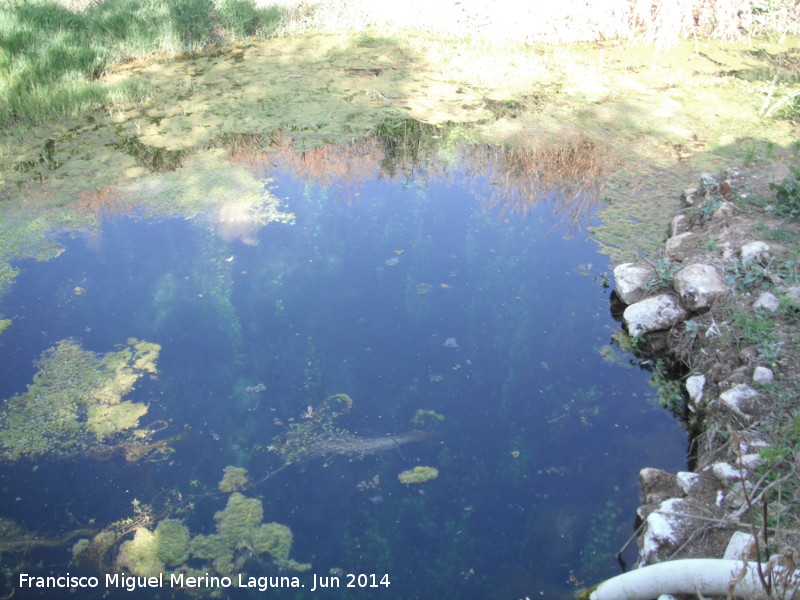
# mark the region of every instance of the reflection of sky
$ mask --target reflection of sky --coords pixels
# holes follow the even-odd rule
[[[92,506],[80,484],[125,515],[132,493],[141,499],[163,487],[185,487],[194,478],[213,488],[225,464],[236,463],[263,474],[276,464],[259,450],[282,429],[273,420],[288,421],[332,393],[348,392],[356,406],[339,424],[363,436],[406,432],[417,409],[431,409],[446,416],[436,439],[356,462],[342,458],[292,467],[255,490],[265,496],[266,519],[286,523],[295,531],[295,557],[323,575],[333,566],[360,572],[388,571],[397,580],[390,597],[508,598],[529,595],[568,596],[568,574],[593,578],[613,574],[613,555],[627,538],[637,496],[635,479],[640,467],[682,468],[684,437],[672,419],[650,404],[647,374],[606,364],[598,354],[616,326],[608,315],[608,294],[592,279],[608,267],[579,231],[568,237],[539,206],[523,216],[483,209],[470,189],[434,181],[427,186],[374,181],[362,183],[356,193],[308,187],[276,172],[274,192],[297,217],[295,226],[271,225],[253,234],[259,244],[227,241],[205,224],[175,220],[148,224],[121,219],[111,223],[92,245],[68,239],[64,255],[48,263],[26,262],[3,308],[16,322],[0,339],[0,358],[8,372],[0,383],[4,397],[22,391],[33,375],[32,360],[59,339],[75,337],[91,350],[105,353],[132,336],[162,344],[159,379],[134,392],[153,400],[153,415],[171,419],[173,432],[185,434],[171,465],[122,467],[129,484],[110,486],[78,477],[75,488],[60,491],[90,516]],[[440,478],[417,489],[400,485],[395,475],[417,463],[438,467]],[[587,567],[590,537],[608,529],[599,566]],[[203,503],[191,529],[206,533],[217,502]],[[3,516],[21,518],[35,506],[4,506]],[[356,484],[380,474],[380,488],[362,494]],[[599,516],[608,501],[619,509],[604,521]],[[261,382],[267,389],[256,395],[243,390]]]

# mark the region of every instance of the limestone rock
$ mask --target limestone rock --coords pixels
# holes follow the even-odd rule
[[[746,471],[736,468],[728,463],[721,462],[719,463],[715,463],[711,468],[714,475],[719,481],[724,483],[729,482],[740,481],[744,476],[746,479]]]
[[[750,469],[756,466],[761,462],[761,458],[760,454],[756,453],[750,454],[745,454],[739,457],[736,462],[738,466],[745,469]]]
[[[786,298],[789,304],[796,309],[800,311],[800,284],[799,284],[788,287],[786,291]]]
[[[690,232],[686,232],[669,238],[666,242],[665,247],[665,252],[668,254],[672,254],[680,250],[681,245],[690,238],[694,235]]]
[[[713,219],[723,220],[729,217],[734,215],[736,212],[736,208],[731,202],[723,201],[716,209],[713,214]]]
[[[777,311],[780,305],[778,298],[769,291],[762,292],[753,305],[753,308],[757,310],[762,309],[772,312]]]
[[[753,382],[765,384],[774,381],[774,372],[770,369],[766,367],[761,366],[757,366],[753,373]]]
[[[639,485],[643,504],[659,504],[667,499],[680,495],[681,489],[676,480],[676,476],[670,473],[659,469],[651,468],[643,468],[639,474]]]
[[[654,331],[668,329],[685,319],[688,315],[687,311],[669,294],[660,294],[635,303],[627,307],[623,314],[623,319],[631,336],[635,336]]]
[[[680,296],[684,305],[691,310],[695,311],[708,309],[719,298],[729,292],[724,280],[713,266],[696,263],[687,266],[680,270],[673,278],[673,288]]]
[[[699,203],[705,195],[703,191],[699,190],[696,188],[690,188],[685,190],[681,196],[681,200],[685,208],[686,207],[691,207]]]
[[[684,500],[677,498],[671,498],[661,503],[660,507],[649,514],[646,519],[643,532],[640,539],[641,546],[640,555],[643,564],[651,564],[665,560],[680,546],[683,538],[687,537],[687,522],[691,523],[694,519],[679,516],[675,513],[688,513],[691,509],[689,504]]]
[[[748,385],[744,384],[740,384],[720,394],[719,398],[722,403],[731,410],[738,415],[744,417],[755,414],[758,410],[759,406],[757,401],[759,397],[759,393]]]
[[[687,216],[683,214],[677,214],[672,220],[670,226],[670,236],[675,236],[684,233],[688,232],[690,228],[690,224],[689,220]]]
[[[616,266],[613,271],[616,284],[616,292],[622,302],[629,305],[639,301],[646,295],[648,282],[653,279],[655,274],[652,266],[644,262],[638,262],[636,263],[626,263]]]
[[[677,482],[684,494],[688,495],[692,489],[700,481],[700,477],[697,473],[689,472],[682,472],[684,471],[676,473],[676,478]]]
[[[686,383],[686,390],[693,405],[700,406],[703,399],[704,389],[706,382],[706,377],[701,374],[699,375],[693,375],[687,378]]]
[[[742,261],[763,261],[771,257],[770,246],[762,241],[752,241],[754,242],[749,242],[741,246],[740,251],[740,256]]]

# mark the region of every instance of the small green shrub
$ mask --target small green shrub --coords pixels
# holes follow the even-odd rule
[[[646,290],[656,289],[660,287],[670,288],[675,273],[681,268],[681,264],[673,263],[671,259],[667,257],[663,257],[650,263],[655,272],[655,277],[649,280],[645,285]]]
[[[770,189],[775,191],[777,203],[776,202],[775,210],[778,215],[790,221],[800,221],[800,167],[793,170],[793,177],[784,179],[783,183],[777,184],[774,183],[770,184]]]

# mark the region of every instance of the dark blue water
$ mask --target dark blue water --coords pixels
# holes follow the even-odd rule
[[[361,458],[334,456],[291,465],[242,493],[263,501],[264,521],[286,524],[295,534],[291,557],[313,568],[298,575],[307,588],[265,592],[225,589],[220,597],[485,599],[568,598],[579,581],[591,583],[618,572],[614,555],[632,531],[638,469],[647,466],[676,470],[684,466],[685,436],[672,418],[654,405],[647,373],[606,363],[598,353],[617,327],[609,315],[608,292],[595,280],[607,266],[581,231],[566,232],[542,207],[517,216],[486,207],[479,199],[488,182],[461,177],[428,181],[368,181],[355,190],[309,186],[277,170],[273,190],[296,216],[295,225],[272,224],[257,232],[257,244],[225,240],[208,220],[145,222],[122,217],[106,222],[99,236],[62,240],[68,250],[48,263],[23,262],[17,284],[4,299],[3,310],[15,323],[0,339],[1,395],[5,398],[23,392],[35,373],[34,359],[59,340],[72,338],[101,355],[134,337],[161,344],[158,378],[144,378],[128,398],[152,404],[146,420],[164,419],[169,425],[160,437],[177,436],[167,461],[128,463],[121,457],[3,466],[2,515],[47,538],[90,524],[99,528],[132,515],[132,500],[152,504],[186,523],[193,535],[214,532],[214,515],[228,500],[216,487],[226,465],[246,466],[252,480],[261,480],[282,464],[266,447],[293,420],[334,393],[348,393],[355,405],[336,425],[358,436],[372,437],[411,431],[416,410],[433,410],[445,417],[430,439]],[[13,579],[21,568],[39,574],[88,573],[70,562],[70,545],[2,556]],[[310,590],[313,575],[325,575],[343,573],[388,575],[389,588]],[[437,467],[440,477],[424,484],[403,486],[396,475],[417,465]],[[271,560],[256,555],[243,568],[251,576],[275,574]],[[171,589],[138,591],[134,597],[170,598]],[[17,597],[60,597],[59,593],[17,589]],[[108,590],[101,586],[78,597],[99,597]],[[245,388],[260,384],[266,389],[250,394]]]

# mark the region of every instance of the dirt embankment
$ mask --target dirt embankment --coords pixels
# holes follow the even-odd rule
[[[685,421],[693,439],[689,471],[675,474],[644,468],[639,476],[643,502],[637,513],[642,522],[638,533],[640,565],[682,558],[754,558],[793,561],[800,544],[800,398],[800,268],[800,182],[785,163],[776,162],[729,170],[723,174],[704,174],[696,187],[683,193],[683,208],[674,218],[662,254],[654,259],[621,265],[615,269],[617,293],[623,301],[623,318],[635,352],[654,362],[661,402]]]

